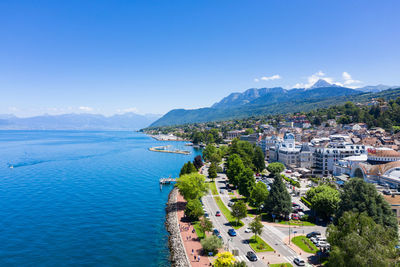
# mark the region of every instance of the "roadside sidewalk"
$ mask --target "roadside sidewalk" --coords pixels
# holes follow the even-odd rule
[[[185,221],[184,216],[184,211],[186,204],[186,202],[181,194],[178,192],[177,200],[178,206],[178,211],[177,213],[180,231],[180,232],[187,255],[190,261],[191,266],[193,267],[206,266],[210,266],[210,262],[207,256],[201,255],[202,247],[200,242],[193,227],[190,223]],[[200,255],[200,262],[197,260]],[[196,261],[195,259],[196,256]]]

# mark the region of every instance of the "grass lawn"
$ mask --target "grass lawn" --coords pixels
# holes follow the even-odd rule
[[[217,190],[215,182],[209,182],[209,186],[213,195],[218,195],[218,190]]]
[[[200,223],[199,221],[196,221],[193,225],[194,228],[198,237],[201,239],[203,239],[205,237],[205,233],[201,230]]]
[[[315,253],[319,250],[318,249],[309,239],[304,236],[295,236],[297,237],[293,237],[291,240],[294,244],[304,251],[308,253]]]
[[[255,252],[263,252],[274,251],[261,237],[257,236],[257,238],[255,235],[251,237],[249,241],[250,243],[250,245]]]
[[[279,263],[277,264],[271,264],[268,266],[273,267],[293,267],[293,265],[289,263]]]
[[[225,205],[221,199],[220,197],[214,197],[215,200],[220,210],[224,215],[228,221],[229,221],[233,228],[238,229],[242,227],[244,225],[242,221],[239,221],[238,225],[236,225],[236,219],[232,216],[230,211]]]
[[[291,224],[289,225],[302,226],[315,226],[315,224],[307,221],[291,220],[289,221],[280,221],[279,224],[287,225]]]

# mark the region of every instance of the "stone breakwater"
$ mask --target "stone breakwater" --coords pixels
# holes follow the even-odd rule
[[[178,220],[177,213],[177,199],[178,189],[174,187],[171,191],[169,195],[167,204],[166,209],[166,220],[165,225],[167,230],[170,234],[169,238],[169,242],[170,256],[171,266],[176,267],[184,267],[191,266],[186,255],[184,246],[181,238]]]

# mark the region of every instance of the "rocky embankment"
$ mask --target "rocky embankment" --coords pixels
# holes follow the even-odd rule
[[[177,199],[178,189],[174,188],[170,193],[168,199],[166,210],[166,221],[165,223],[167,231],[170,233],[169,239],[169,243],[170,255],[171,266],[178,267],[186,267],[190,265],[186,256],[185,250],[182,239],[181,239],[179,226],[177,218]]]

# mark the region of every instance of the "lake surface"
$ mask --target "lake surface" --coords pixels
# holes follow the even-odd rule
[[[199,152],[185,146],[183,142],[160,142],[140,133],[124,132],[37,131],[0,131],[0,266],[169,266],[168,234],[164,228],[165,214],[165,205],[171,186],[164,186],[161,191],[158,181],[160,177],[177,176],[183,163],[194,158]],[[148,147],[169,144],[174,147],[192,151],[190,155],[150,152]]]

